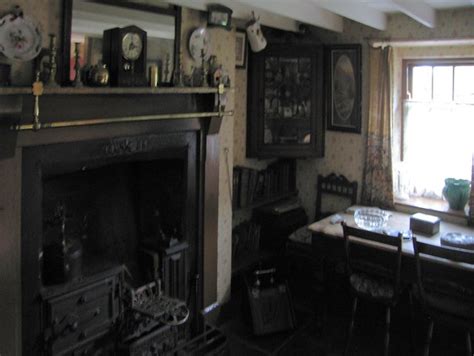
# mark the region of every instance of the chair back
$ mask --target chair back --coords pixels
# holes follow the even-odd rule
[[[398,296],[400,288],[401,261],[402,253],[402,233],[400,232],[396,237],[380,233],[348,226],[345,222],[342,222],[346,261],[349,274],[356,272],[362,272],[370,276],[384,279],[391,283],[394,291],[394,297]],[[358,239],[378,243],[376,244],[383,245],[376,249],[375,247],[368,244],[363,244],[359,241],[355,240],[354,237]]]
[[[356,204],[357,198],[358,183],[355,181],[351,182],[343,175],[337,175],[332,173],[327,176],[318,175],[317,186],[317,191],[315,215],[315,222],[335,212],[324,212],[321,210],[322,202],[322,196],[331,195],[347,198],[348,202],[348,206]]]
[[[438,293],[452,297],[474,301],[474,251],[445,246],[437,246],[421,242],[414,237],[412,241],[415,255],[416,273],[416,278],[418,290],[420,294],[422,303],[426,305],[426,294],[431,292]],[[444,268],[440,268],[442,260],[450,262],[463,263],[472,265],[472,270],[464,269],[462,270],[456,267],[449,268],[446,264]],[[441,260],[435,261],[436,257]]]

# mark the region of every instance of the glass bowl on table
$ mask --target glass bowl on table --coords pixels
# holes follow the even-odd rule
[[[357,226],[363,229],[371,231],[382,231],[382,229],[386,227],[389,215],[387,212],[382,210],[378,208],[360,208],[355,211],[354,215],[354,219]]]

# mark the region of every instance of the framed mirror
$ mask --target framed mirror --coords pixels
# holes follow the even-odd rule
[[[181,8],[168,4],[150,5],[144,0],[117,1],[113,0],[63,0],[62,46],[61,53],[61,76],[60,81],[63,86],[70,85],[74,77],[74,43],[80,42],[80,67],[97,65],[102,59],[103,31],[109,29],[134,25],[146,31],[147,35],[147,67],[155,63],[160,69],[160,79],[161,85],[171,84],[174,68],[178,68],[180,42]]]

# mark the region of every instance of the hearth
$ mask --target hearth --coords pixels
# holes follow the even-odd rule
[[[171,350],[190,337],[197,318],[200,286],[199,282],[201,247],[197,232],[198,164],[198,134],[191,132],[183,132],[96,140],[28,147],[23,150],[23,222],[22,250],[23,308],[23,353],[62,355],[90,353],[100,351],[106,354],[138,355],[145,350],[158,354]]]

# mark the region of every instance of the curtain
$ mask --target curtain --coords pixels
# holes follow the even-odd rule
[[[369,67],[370,85],[368,128],[367,145],[362,194],[362,200],[363,204],[385,208],[393,208],[393,189],[392,166],[391,143],[392,119],[392,84],[391,80],[392,66],[392,47],[386,47],[382,49],[370,49]]]

